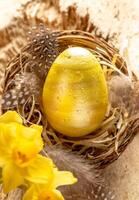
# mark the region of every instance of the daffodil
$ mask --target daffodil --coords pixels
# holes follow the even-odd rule
[[[64,200],[64,198],[62,194],[58,189],[57,191],[57,187],[65,185],[68,185],[76,183],[77,179],[73,176],[71,172],[65,171],[58,171],[57,167],[56,169],[55,167],[53,170],[53,177],[49,184],[34,184],[28,189],[23,198],[23,200]]]
[[[22,200],[64,200],[61,192],[56,188],[62,185],[73,184],[78,180],[69,172],[65,171],[59,171],[53,163],[51,159],[43,156],[38,153],[43,149],[43,142],[41,137],[42,127],[37,125],[32,125],[29,127],[24,126],[21,118],[19,114],[13,111],[7,111],[4,115],[0,116],[0,167],[2,171],[1,179],[3,183],[4,192],[8,192],[15,188],[21,186],[25,186],[25,188],[28,188]]]
[[[46,184],[50,182],[52,178],[53,170],[54,165],[51,159],[44,157],[39,154],[43,147],[43,142],[41,137],[42,127],[37,125],[33,125],[29,127],[25,127],[22,123],[22,119],[16,112],[12,111],[7,111],[4,115],[0,116],[0,166],[2,170],[2,177],[4,192],[8,192],[17,187],[24,184],[28,181],[39,184]]]

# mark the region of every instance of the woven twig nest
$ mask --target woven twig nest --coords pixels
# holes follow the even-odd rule
[[[25,124],[32,123],[44,124],[44,130],[43,134],[44,142],[48,145],[52,145],[59,144],[64,146],[77,152],[81,155],[88,159],[89,159],[98,164],[99,167],[104,167],[116,160],[125,149],[128,144],[130,143],[137,131],[138,127],[138,116],[133,110],[133,106],[129,106],[132,104],[131,98],[125,100],[125,98],[128,98],[128,94],[132,95],[134,88],[137,82],[136,76],[129,71],[124,60],[120,56],[117,49],[108,45],[108,43],[96,37],[89,33],[81,31],[54,31],[50,33],[57,36],[58,49],[60,53],[62,51],[70,46],[81,46],[90,49],[92,52],[98,59],[103,69],[108,83],[108,88],[111,80],[113,76],[120,77],[124,77],[128,78],[131,85],[129,91],[122,91],[126,93],[123,98],[125,102],[124,104],[120,104],[120,97],[115,103],[111,102],[111,96],[110,100],[107,113],[104,120],[101,125],[99,129],[88,135],[83,137],[73,138],[68,137],[61,134],[53,130],[48,123],[44,123],[44,117],[41,109],[41,105],[35,102],[35,99],[33,95],[28,98],[24,105],[19,105],[13,109],[16,109],[23,116]],[[32,51],[34,38],[29,44],[20,51],[22,52],[12,60],[7,67],[5,79],[5,85],[4,94],[13,87],[13,80],[17,74],[27,70],[28,62],[30,66],[35,62],[40,62],[39,57],[34,58],[36,59],[33,62],[33,55],[34,57],[33,50]],[[42,36],[35,39],[40,43]],[[44,47],[38,52],[39,56],[41,51],[43,51]],[[110,87],[109,92],[110,97],[112,92]],[[4,113],[7,110],[3,108]],[[45,34],[43,32],[43,37]]]

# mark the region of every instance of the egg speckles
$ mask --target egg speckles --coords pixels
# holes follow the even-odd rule
[[[80,47],[71,47],[62,52],[56,59],[52,65],[50,70],[45,81],[43,92],[43,110],[45,114],[48,121],[55,130],[65,135],[72,137],[78,137],[86,135],[92,132],[98,128],[103,120],[105,116],[107,108],[108,102],[108,96],[107,85],[102,68],[94,55],[88,50],[84,48]]]

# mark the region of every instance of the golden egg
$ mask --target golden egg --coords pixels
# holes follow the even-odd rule
[[[107,84],[104,75],[103,71],[97,59],[88,49],[80,47],[71,47],[62,52],[56,59],[52,65],[50,70],[45,81],[43,92],[43,110],[46,117],[51,126],[57,131],[67,136],[74,137],[78,137],[86,135],[97,129],[100,125],[104,118],[106,113],[108,102],[108,95]]]

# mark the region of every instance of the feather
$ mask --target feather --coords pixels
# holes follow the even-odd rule
[[[48,154],[53,160],[57,167],[61,170],[66,170],[71,171],[74,175],[74,176],[78,178],[78,182],[76,184],[69,186],[61,187],[60,189],[63,194],[65,198],[65,200],[96,200],[94,199],[101,200],[110,200],[115,199],[115,195],[113,193],[102,179],[99,171],[96,169],[97,167],[95,164],[89,163],[89,161],[72,152],[71,151],[57,146],[52,146],[54,147],[46,147],[46,149],[45,149]]]
[[[108,83],[109,87],[110,101],[113,107],[124,106],[128,103],[128,96],[132,89],[131,84],[131,82],[127,76],[115,75],[116,76],[112,76]]]
[[[13,87],[13,88],[9,90],[3,95],[2,104],[2,108],[5,109],[11,109],[18,106],[19,105],[24,105],[27,100],[29,100],[29,97],[34,96],[36,104],[40,102],[40,98],[39,100],[41,94],[42,88],[41,82],[39,78],[33,73],[24,72],[20,74],[18,74],[16,75],[14,80],[12,81],[14,86]]]
[[[110,102],[113,108],[114,107],[120,107],[126,110],[129,115],[131,116],[139,112],[139,83],[138,81],[136,82],[131,81],[130,78],[124,75],[124,76],[119,75],[115,75],[111,77],[111,78],[108,82],[110,98]]]
[[[134,82],[134,88],[133,89],[129,95],[130,98],[129,102],[129,106],[131,115],[137,115],[135,114],[139,113],[139,82],[138,80],[135,84]]]
[[[19,73],[16,73],[12,80],[10,84],[10,87],[4,92],[2,102],[2,108],[5,109],[14,108],[18,106],[18,105],[22,105],[33,95],[35,99],[35,103],[38,103],[40,98],[45,78],[51,65],[59,53],[57,40],[58,34],[47,29],[44,25],[41,25],[37,27],[33,27],[29,32],[29,36],[28,38],[29,42],[27,46],[23,48],[18,58],[19,63],[17,64],[21,65],[21,69]]]
[[[28,37],[29,43],[24,50],[26,52],[30,54],[32,62],[36,63],[36,67],[31,67],[31,70],[35,72],[37,76],[44,79],[45,78],[48,71],[48,70],[55,59],[58,56],[59,52],[59,48],[58,50],[59,45],[57,41],[58,34],[55,30],[55,32],[51,31],[42,24],[41,25],[37,27],[33,27],[32,30],[29,31],[29,35]]]

